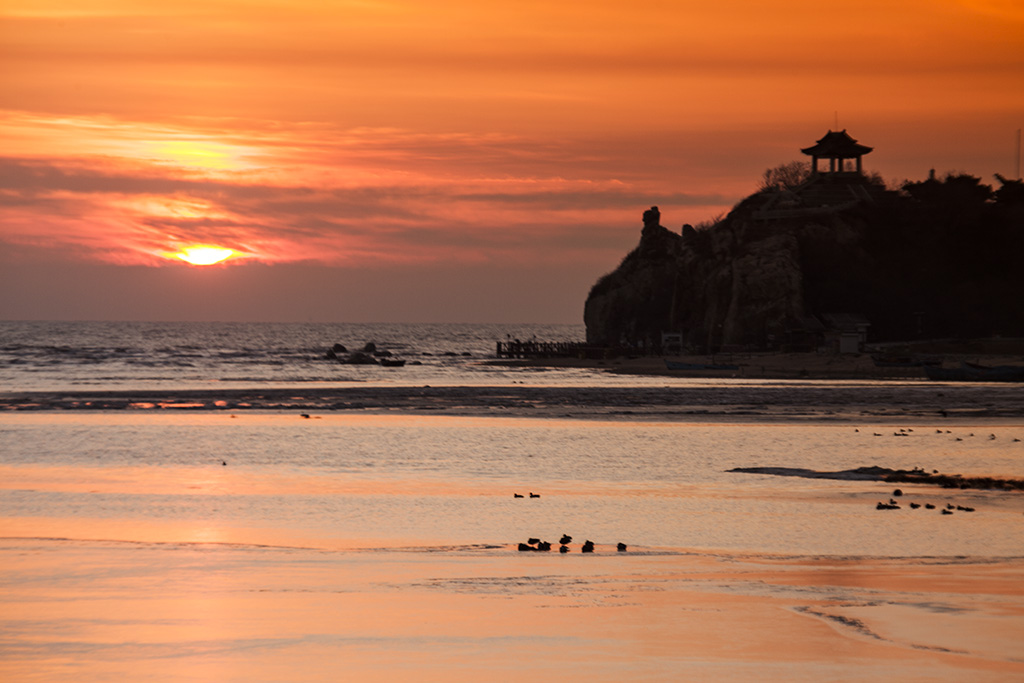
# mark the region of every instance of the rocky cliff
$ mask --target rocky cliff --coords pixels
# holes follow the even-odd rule
[[[728,346],[775,348],[785,345],[808,316],[844,312],[867,317],[875,341],[928,336],[1024,335],[1024,310],[1015,299],[1024,286],[1024,270],[1014,263],[1024,251],[1024,203],[999,203],[983,197],[962,198],[940,188],[928,199],[892,192],[866,182],[855,190],[853,202],[825,196],[836,188],[814,187],[801,198],[763,191],[746,199],[718,223],[699,231],[684,225],[680,234],[663,227],[657,206],[645,212],[639,244],[623,260],[617,269],[601,278],[592,288],[583,310],[589,344],[658,347],[664,332],[681,333],[686,348],[704,353]]]
[[[755,226],[743,221],[722,222],[712,230],[700,232],[687,228],[681,236],[660,225],[660,215],[656,207],[646,212],[639,245],[625,257],[619,268],[602,278],[592,289],[584,313],[589,343],[608,345],[658,345],[663,332],[681,332],[688,347],[701,348],[733,344],[764,344],[772,334],[781,339],[786,321],[801,316],[804,308],[798,242],[791,233],[760,233]]]

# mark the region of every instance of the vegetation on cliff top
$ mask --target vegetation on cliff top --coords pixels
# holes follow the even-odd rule
[[[766,171],[760,191],[741,201],[725,218],[700,230],[685,225],[679,235],[654,222],[645,224],[640,242],[614,271],[600,278],[591,291],[585,315],[590,341],[648,343],[665,331],[682,331],[690,345],[708,348],[727,343],[766,347],[779,340],[793,317],[838,312],[856,313],[870,320],[870,340],[887,341],[945,337],[1024,336],[1024,307],[1019,302],[1024,282],[1024,182],[997,177],[1001,186],[997,190],[973,176],[953,172],[940,179],[903,183],[898,191],[886,190],[877,175],[857,178],[861,200],[817,210],[789,211],[784,207],[800,202],[797,195],[807,182],[807,165],[796,162]],[[765,299],[787,298],[774,304]]]

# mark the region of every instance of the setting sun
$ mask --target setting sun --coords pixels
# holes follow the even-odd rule
[[[206,245],[194,245],[185,248],[173,254],[173,256],[194,265],[212,265],[240,255],[237,251],[228,248]]]

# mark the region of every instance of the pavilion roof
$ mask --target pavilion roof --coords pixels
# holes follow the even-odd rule
[[[822,158],[854,158],[871,152],[873,148],[859,144],[845,130],[839,131],[828,131],[814,146],[801,149],[802,153]]]

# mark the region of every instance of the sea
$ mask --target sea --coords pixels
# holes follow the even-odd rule
[[[507,384],[517,377],[503,368],[481,362],[495,357],[496,342],[509,340],[580,341],[586,336],[582,325],[249,323],[97,322],[0,322],[0,386],[13,391],[51,390],[81,387],[129,390],[150,388],[191,389],[218,386],[337,386],[356,382],[374,385],[454,385]],[[349,352],[361,351],[370,342],[378,351],[408,361],[402,369],[368,365],[343,365],[326,355],[339,343]],[[570,370],[559,372],[558,382],[615,380],[594,372]]]
[[[386,588],[430,602],[437,593],[476,597],[573,595],[572,585],[603,586],[580,565],[556,564],[563,557],[580,557],[584,539],[595,543],[595,555],[625,563],[628,558],[742,558],[747,562],[892,562],[910,575],[936,566],[984,565],[1016,571],[1024,551],[1024,504],[1020,491],[955,489],[851,479],[823,479],[736,472],[735,467],[783,467],[834,473],[869,466],[1024,479],[1024,420],[976,415],[953,420],[884,410],[934,385],[779,381],[754,383],[766,390],[821,396],[866,389],[882,412],[785,419],[766,408],[735,415],[692,413],[680,417],[636,419],[628,412],[578,419],[551,410],[438,414],[378,404],[374,408],[297,412],[267,404],[221,410],[0,410],[0,554],[8,568],[0,571],[0,672],[40,672],[39,680],[110,679],[145,671],[153,680],[179,680],[159,663],[178,661],[185,639],[199,662],[229,651],[237,667],[250,647],[301,648],[326,636],[275,633],[263,642],[239,622],[198,642],[174,630],[189,620],[169,601],[127,622],[103,612],[107,599],[134,610],[153,596],[204,590],[202,600],[219,600],[241,589],[264,610],[291,609],[260,592],[258,576],[273,576],[273,599],[327,590],[307,572],[352,572],[362,588],[331,586],[330,596],[385,589],[372,577],[387,574]],[[577,325],[0,322],[0,393],[8,396],[159,391],[170,396],[197,391],[324,388],[339,392],[362,387],[554,387],[570,395],[593,396],[605,391],[630,391],[630,399],[698,386],[709,403],[747,381],[623,375],[595,369],[516,368],[490,364],[497,340],[580,341],[585,331]],[[326,354],[336,343],[356,351],[370,342],[408,362],[404,368],[341,365]],[[514,569],[519,545],[535,538],[555,544],[543,566]],[[482,666],[495,648],[506,654],[529,651],[531,641],[476,641],[477,655],[462,653]],[[159,637],[161,650],[119,648],[137,622]],[[294,680],[332,677],[264,670],[214,679]],[[442,565],[445,572],[482,572],[487,576],[436,584]],[[971,596],[959,596],[942,609],[969,612]],[[974,386],[965,401],[984,405],[987,388]],[[688,669],[660,660],[665,681]],[[576,659],[591,651],[557,640]],[[1020,617],[1009,617],[1000,634],[1019,628]],[[315,609],[296,618],[309,628]],[[858,593],[857,605],[883,599]],[[892,501],[899,509],[879,511],[876,505]],[[135,669],[121,670],[115,662],[131,660]]]
[[[625,542],[651,548],[724,548],[782,552],[848,554],[1016,554],[1024,545],[1019,525],[1012,531],[996,521],[981,535],[977,525],[1016,511],[995,492],[957,492],[957,503],[986,508],[968,524],[949,524],[935,515],[909,526],[882,521],[872,508],[889,487],[883,484],[733,473],[732,468],[764,466],[840,471],[868,465],[1024,478],[1024,425],[980,418],[960,424],[873,422],[871,417],[792,422],[771,417],[770,408],[734,419],[630,420],[628,410],[613,420],[573,420],[549,411],[512,415],[422,415],[399,409],[322,411],[308,418],[258,403],[240,411],[80,411],[1,414],[2,464],[9,468],[42,468],[129,479],[114,491],[4,489],[0,504],[8,515],[32,517],[46,512],[106,519],[223,519],[234,525],[290,531],[326,544],[374,543],[507,544],[538,534],[561,536],[568,529],[605,543]],[[7,393],[77,391],[127,392],[156,389],[172,396],[178,391],[250,388],[290,389],[436,386],[559,387],[571,394],[632,387],[643,393],[699,385],[711,401],[736,389],[735,380],[621,375],[594,369],[513,368],[492,364],[496,340],[579,341],[585,330],[575,325],[4,322],[0,324],[0,384]],[[405,368],[340,364],[326,354],[336,343],[354,351],[370,343],[407,361]],[[852,390],[849,384],[774,381],[771,389],[840,393]],[[186,484],[208,470],[210,486]],[[243,475],[261,483],[250,490],[234,479]],[[161,482],[158,492],[138,481],[150,476]],[[928,494],[944,505],[948,495]]]

